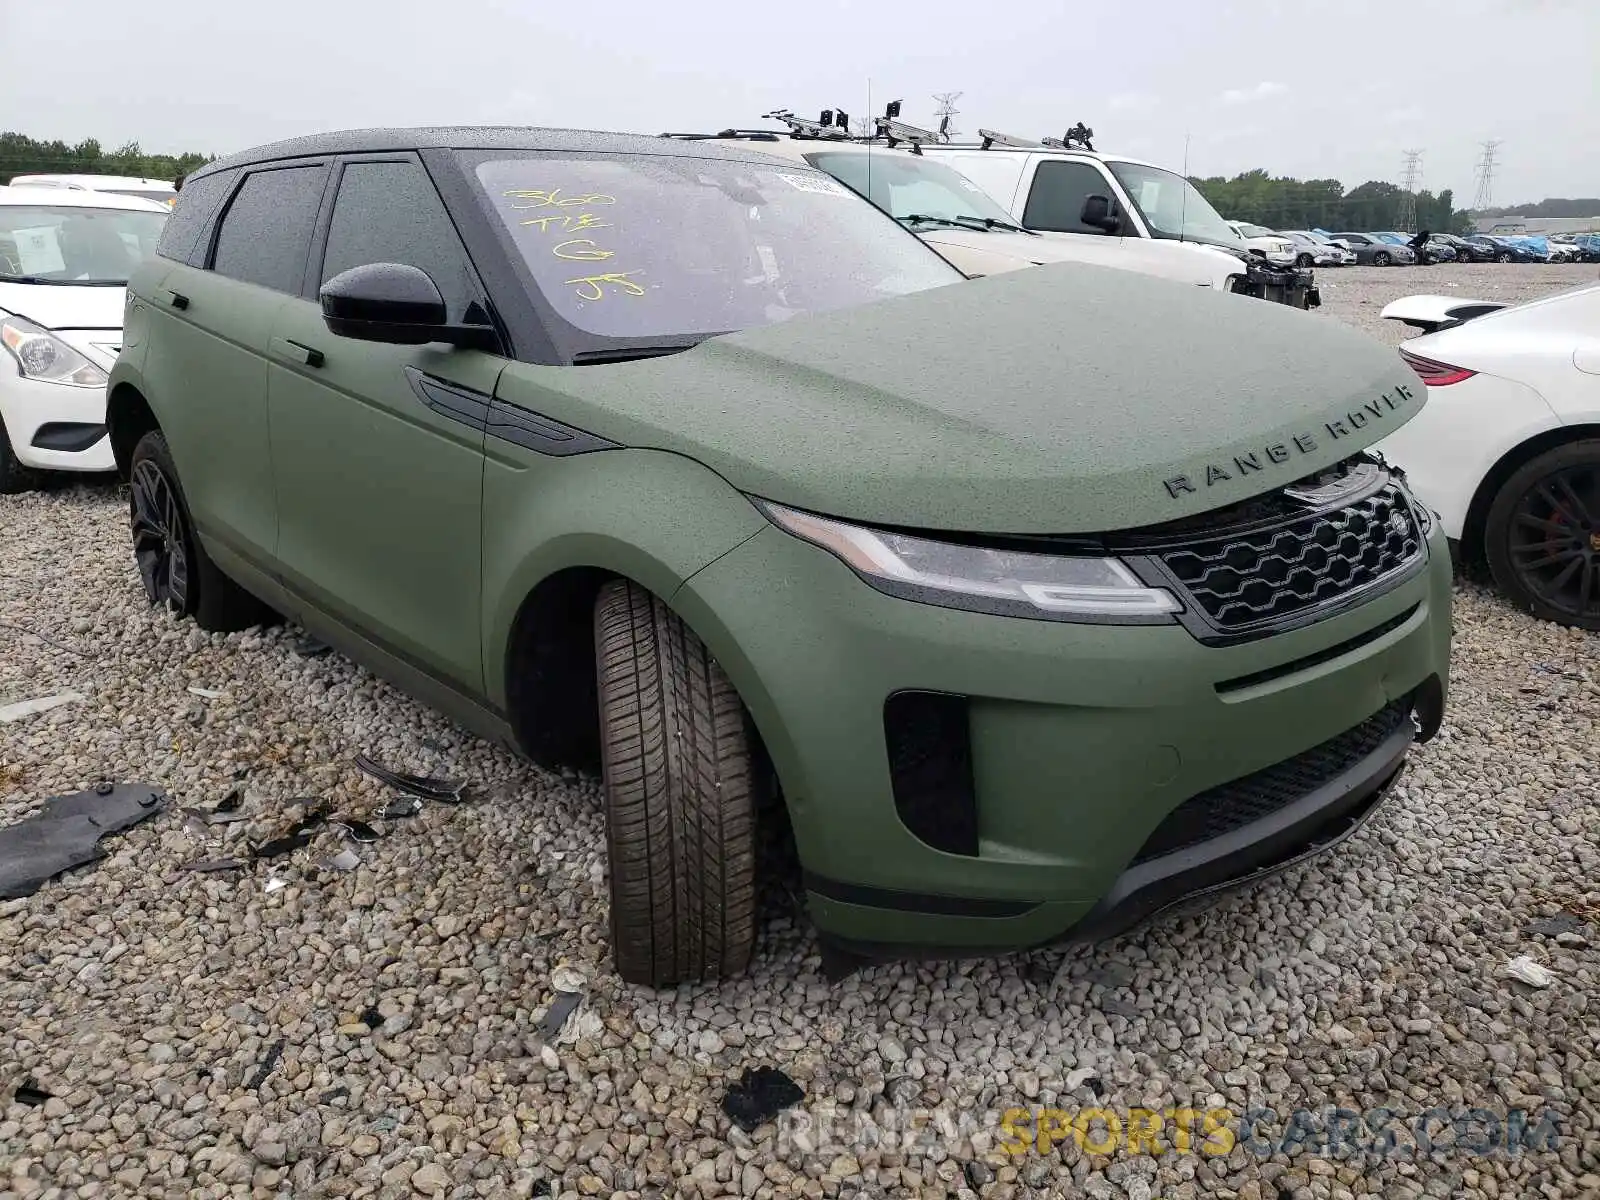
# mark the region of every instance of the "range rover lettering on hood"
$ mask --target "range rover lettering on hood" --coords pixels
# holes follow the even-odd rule
[[[1402,384],[1382,393],[1377,399],[1324,422],[1321,429],[1305,431],[1255,450],[1235,454],[1226,465],[1210,461],[1193,474],[1176,475],[1163,481],[1164,488],[1171,499],[1222,483],[1274,466],[1289,463],[1298,457],[1315,453],[1319,447],[1319,438],[1336,441],[1366,430],[1370,422],[1383,420],[1391,414],[1403,410],[1415,397],[1409,386]]]

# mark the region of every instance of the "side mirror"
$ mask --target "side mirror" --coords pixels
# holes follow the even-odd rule
[[[336,336],[388,344],[419,345],[436,342],[487,349],[499,349],[499,340],[492,325],[448,325],[446,305],[436,284],[426,272],[414,266],[395,263],[374,263],[351,268],[329,279],[318,292],[325,324]]]
[[[1106,196],[1092,193],[1085,199],[1080,216],[1080,222],[1109,234],[1119,233],[1122,226],[1122,221],[1112,200]]]

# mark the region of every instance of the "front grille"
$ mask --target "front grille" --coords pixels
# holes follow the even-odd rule
[[[1342,508],[1293,519],[1265,528],[1197,539],[1157,552],[1157,558],[1216,630],[1228,634],[1281,623],[1320,610],[1353,591],[1364,589],[1400,572],[1421,558],[1425,541],[1406,496],[1393,482]]]
[[[1181,804],[1158,826],[1134,859],[1135,864],[1196,846],[1268,816],[1297,801],[1359,764],[1410,718],[1411,699],[1393,702],[1359,725],[1300,754],[1245,777],[1201,792]]]

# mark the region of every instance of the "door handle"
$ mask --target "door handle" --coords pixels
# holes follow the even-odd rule
[[[280,356],[314,368],[321,367],[325,360],[321,351],[286,338],[273,337],[272,342],[272,350]]]
[[[159,293],[166,301],[170,307],[181,310],[187,309],[190,303],[189,298],[181,293],[168,289],[164,289]]]

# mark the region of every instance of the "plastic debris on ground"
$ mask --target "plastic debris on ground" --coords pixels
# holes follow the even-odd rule
[[[322,864],[325,869],[342,872],[347,872],[355,869],[361,865],[361,858],[352,850],[344,849]]]
[[[286,1039],[280,1038],[273,1044],[258,1069],[247,1083],[246,1087],[252,1090],[259,1088],[265,1081],[280,1061],[287,1043]]]
[[[13,723],[68,704],[84,701],[87,697],[76,691],[69,691],[0,706],[0,723]]]
[[[299,657],[308,659],[322,657],[330,652],[331,647],[320,639],[308,634],[297,642],[293,648],[293,652]]]
[[[164,810],[165,793],[146,784],[117,785],[104,783],[91,790],[51,797],[39,813],[0,830],[0,900],[30,895],[54,875],[104,857],[98,845],[101,838],[129,828]]]
[[[52,1093],[39,1086],[29,1077],[20,1082],[13,1095],[14,1102],[23,1105],[33,1107],[39,1107],[53,1097]]]
[[[201,860],[185,864],[181,869],[198,873],[211,873],[240,868],[246,865],[245,860],[234,858],[216,858],[218,859]]]
[[[359,770],[401,792],[428,800],[445,803],[461,803],[465,789],[464,783],[438,778],[418,776],[395,771],[380,764],[365,754],[358,754],[354,761]]]
[[[730,1120],[745,1133],[751,1133],[783,1112],[804,1100],[804,1092],[790,1077],[777,1068],[764,1066],[757,1068],[746,1068],[738,1082],[730,1086],[722,1101],[721,1107]]]
[[[224,698],[227,694],[226,691],[195,686],[190,686],[187,690],[189,693],[203,698],[212,700]]]
[[[558,991],[554,1000],[549,1007],[541,1021],[538,1033],[541,1040],[547,1043],[552,1043],[558,1038],[571,1015],[580,1005],[584,998],[582,993],[564,992]]]
[[[280,877],[274,876],[269,878],[264,886],[264,891],[269,894],[287,887],[287,881]]]
[[[362,844],[376,842],[380,836],[372,826],[361,820],[344,815],[336,815],[328,818],[328,825],[341,829],[351,841]]]
[[[381,818],[391,820],[413,817],[419,814],[422,808],[422,802],[419,797],[406,795],[392,798],[378,814]]]
[[[1557,981],[1556,975],[1548,968],[1525,955],[1512,959],[1503,970],[1503,975],[1538,989],[1550,987]]]

